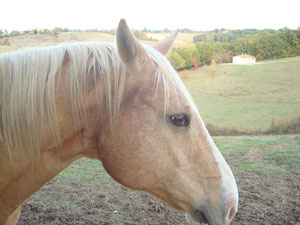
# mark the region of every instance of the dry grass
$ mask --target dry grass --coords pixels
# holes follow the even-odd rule
[[[197,33],[179,33],[175,41],[174,46],[176,47],[180,47],[186,44],[186,43],[193,42],[193,37],[199,34]],[[147,33],[147,37],[150,38],[152,37],[153,40],[161,40],[169,36],[172,33]]]

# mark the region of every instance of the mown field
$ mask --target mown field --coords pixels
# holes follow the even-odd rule
[[[169,209],[163,203],[144,193],[133,191],[123,187],[114,181],[105,171],[99,161],[84,158],[74,163],[46,185],[23,204],[19,225],[32,224],[71,224],[140,225],[158,224],[167,225],[181,225],[186,224],[183,214]],[[250,136],[228,137],[213,137],[216,143],[228,162],[236,178],[239,190],[239,210],[232,224],[237,225],[295,225],[300,223],[300,135],[287,135],[285,136]]]
[[[217,65],[216,73],[212,75],[210,66],[202,67],[195,71],[184,71],[179,73],[184,79],[185,84],[191,93],[205,122],[220,127],[233,127],[242,130],[248,130],[252,131],[259,130],[266,130],[271,126],[298,118],[300,114],[300,57],[263,62],[252,65],[245,65],[223,64]]]

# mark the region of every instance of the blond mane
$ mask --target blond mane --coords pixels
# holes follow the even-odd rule
[[[104,83],[107,107],[110,117],[111,128],[115,126],[115,122],[118,116],[127,72],[119,57],[115,44],[111,43],[78,43],[74,44],[63,44],[56,46],[45,48],[35,48],[22,50],[14,53],[0,54],[0,149],[7,149],[10,159],[13,160],[11,153],[14,149],[18,150],[23,149],[32,149],[32,153],[36,158],[40,153],[41,141],[39,137],[40,128],[47,126],[50,128],[53,138],[59,147],[61,140],[59,125],[55,101],[55,84],[60,75],[64,60],[67,54],[69,60],[68,73],[70,98],[75,126],[80,119],[86,120],[85,113],[82,107],[86,104],[87,84],[87,74],[92,73],[95,80],[101,79]],[[158,67],[156,74],[156,88],[161,83],[164,89],[165,97],[165,113],[167,110],[170,93],[180,91],[186,96],[191,105],[194,105],[185,87],[174,69],[163,55],[151,47],[144,45],[146,50]],[[111,85],[112,78],[114,80],[113,89]]]

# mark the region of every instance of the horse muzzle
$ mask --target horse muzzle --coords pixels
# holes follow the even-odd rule
[[[187,213],[186,214],[186,219],[189,224],[192,225],[206,224],[213,225],[229,225],[235,215],[237,211],[237,204],[235,200],[236,199],[230,199],[226,202],[223,203],[221,207],[216,207],[211,204],[208,204],[197,206],[191,214]]]

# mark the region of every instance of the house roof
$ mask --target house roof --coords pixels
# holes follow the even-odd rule
[[[241,55],[233,56],[235,57],[248,58],[256,59],[257,58],[251,55],[245,54]]]

